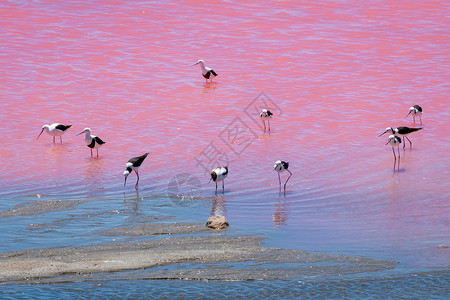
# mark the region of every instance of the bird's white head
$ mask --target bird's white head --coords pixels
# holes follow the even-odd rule
[[[277,160],[274,165],[274,171],[277,170],[281,170],[281,165],[282,167],[281,160]]]
[[[90,135],[92,132],[90,128],[85,128],[83,131],[76,135],[80,135],[84,133],[88,133]]]
[[[394,131],[395,130],[391,127],[387,127],[385,131],[381,134],[380,133],[379,137],[390,131],[393,135]]]
[[[386,145],[391,144],[392,147],[397,146],[401,143],[401,139],[398,137],[394,135],[390,135],[388,139],[388,143],[387,141]]]
[[[41,135],[44,131],[49,132],[50,126],[46,124],[47,125],[43,125],[42,128],[42,129],[40,133],[36,139],[37,140]]]
[[[200,65],[204,66],[204,61],[202,60],[198,60],[198,62],[193,65],[202,64]]]

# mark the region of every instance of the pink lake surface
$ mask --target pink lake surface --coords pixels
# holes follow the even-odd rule
[[[187,1],[158,3],[143,1],[10,1],[0,3],[0,131],[0,207],[2,211],[31,200],[103,198],[99,211],[125,210],[122,172],[128,158],[151,152],[139,171],[141,176],[139,195],[141,210],[157,201],[171,203],[167,196],[169,182],[178,174],[187,173],[200,182],[201,192],[181,217],[202,222],[211,214],[223,213],[234,227],[269,236],[265,244],[270,246],[394,259],[410,267],[448,267],[450,262],[449,248],[440,248],[439,244],[450,244],[449,118],[450,114],[449,59],[450,5],[448,1],[261,1],[255,3]],[[393,155],[386,136],[378,137],[388,126],[415,126],[410,118],[404,119],[413,104],[423,106],[423,130],[410,136],[414,147],[401,152],[400,172],[393,173]],[[54,245],[52,233],[22,231],[31,223],[40,222],[30,218],[0,218],[0,224],[9,230],[2,237],[10,244],[1,251],[16,249],[15,243],[22,243],[20,247]],[[218,164],[229,164],[229,175],[225,182],[225,195],[214,197],[214,184],[208,184],[210,170]],[[36,141],[42,125],[56,122],[73,125],[64,136],[62,144],[53,145],[50,136],[44,134]],[[99,159],[93,159],[81,136],[76,135],[88,126],[107,143],[100,150]],[[289,161],[292,173],[285,197],[279,195],[277,175],[272,164],[279,159]],[[257,111],[265,106],[274,112],[271,134],[263,133]],[[212,83],[205,83],[198,66],[191,65],[201,58],[220,75]],[[134,174],[129,177],[126,193],[136,198]],[[89,231],[87,224],[80,224],[79,231]]]

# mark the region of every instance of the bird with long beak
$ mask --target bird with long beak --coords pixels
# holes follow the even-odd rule
[[[222,181],[222,194],[224,194],[224,179],[227,177],[228,173],[228,167],[226,166],[224,167],[218,167],[213,169],[211,173],[211,177],[209,182],[212,180],[216,185],[215,193],[217,196],[217,190],[218,184],[216,183]]]
[[[126,185],[126,181],[129,174],[134,170],[137,176],[137,179],[135,187],[137,190],[139,181],[139,175],[138,170],[145,159],[148,155],[150,153],[145,153],[144,155],[136,157],[134,157],[128,160],[128,162],[126,164],[126,168],[123,174],[125,178],[124,184],[124,188]]]
[[[60,141],[62,144],[62,135],[73,125],[65,125],[58,123],[54,123],[50,125],[43,125],[40,133],[36,139],[37,140],[41,135],[44,131],[51,136],[53,136],[53,144],[55,144],[55,137],[58,136],[60,137]]]
[[[415,105],[409,108],[409,112],[405,118],[407,118],[411,113],[413,117],[413,121],[415,124],[415,117],[418,116],[420,120],[420,124],[422,124],[421,116],[423,112],[421,107],[419,105]]]
[[[395,173],[396,162],[397,158],[395,152],[394,147],[397,147],[398,151],[398,164],[397,171],[399,171],[400,159],[400,152],[399,147],[401,143],[401,138],[397,136],[393,135],[390,135],[386,144],[386,145],[390,144],[392,147],[393,152],[394,156],[394,171]]]
[[[395,128],[391,127],[386,128],[386,129],[383,133],[379,135],[379,137],[383,135],[388,132],[393,135],[400,137],[403,137],[403,148],[405,148],[405,138],[409,141],[410,145],[410,149],[412,147],[412,143],[408,137],[406,136],[412,133],[420,130],[424,128],[412,128],[403,126]]]
[[[85,133],[84,141],[85,141],[86,146],[90,148],[91,153],[91,157],[93,157],[93,149],[96,149],[97,151],[97,157],[99,156],[98,152],[98,148],[102,146],[102,145],[106,143],[97,136],[91,134],[92,132],[90,128],[85,128],[83,131],[78,134],[77,135],[77,136],[82,134]]]
[[[281,182],[280,173],[286,171],[290,174],[286,181],[284,185],[284,195],[286,192],[286,187],[287,183],[291,177],[292,176],[292,172],[288,170],[289,166],[289,162],[281,161],[282,160],[277,160],[274,165],[274,171],[277,171],[279,180],[279,184],[280,192],[281,194]]]
[[[199,64],[201,68],[203,77],[207,80],[206,81],[207,83],[209,78],[212,82],[212,79],[215,77],[219,75],[216,72],[210,68],[205,66],[205,64],[203,60],[199,60],[198,62],[192,65],[193,66]]]

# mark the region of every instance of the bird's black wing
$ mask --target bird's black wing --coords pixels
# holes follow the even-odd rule
[[[218,76],[218,75],[214,70],[210,70],[210,71],[214,76]]]
[[[60,124],[55,127],[55,128],[59,130],[64,131],[71,127],[73,125],[66,125]]]
[[[95,140],[96,143],[100,145],[104,144],[107,143],[102,140],[97,136],[92,140]]]
[[[418,105],[416,105],[412,106],[418,110],[418,111],[422,112],[422,108]]]
[[[128,162],[132,163],[134,167],[135,166],[140,166],[145,159],[149,153],[145,153],[144,155],[137,157],[131,158]]]
[[[404,127],[402,126],[397,128],[399,134],[406,134],[418,131],[423,128],[416,128]]]
[[[94,148],[95,146],[95,141],[96,143],[95,139],[92,139],[91,143],[87,145],[89,148]]]

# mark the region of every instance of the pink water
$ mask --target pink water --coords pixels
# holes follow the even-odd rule
[[[203,222],[213,212],[224,213],[233,227],[268,235],[267,246],[395,259],[410,268],[449,267],[449,249],[438,244],[450,244],[449,199],[449,94],[449,1],[327,1],[261,2],[250,4],[195,1],[159,3],[105,0],[93,3],[82,1],[13,1],[0,4],[0,114],[2,139],[0,143],[0,210],[6,210],[29,200],[99,198],[112,200],[100,203],[104,211],[128,209],[123,202],[123,169],[128,158],[150,152],[140,171],[141,178],[139,196],[143,206],[157,198],[165,204],[169,181],[178,174],[188,173],[201,182],[202,195],[194,208],[183,210],[184,218]],[[409,107],[415,104],[423,106],[423,130],[410,136],[414,147],[401,152],[400,172],[393,173],[393,155],[386,136],[377,137],[388,126],[415,126],[411,118],[405,119]],[[36,219],[2,218],[0,222],[11,230],[3,236],[9,243],[1,251],[16,249],[14,235],[21,235],[21,247],[53,245],[52,235],[23,232]],[[214,185],[206,183],[218,157],[230,166],[224,196],[214,197]],[[99,149],[100,157],[93,160],[81,137],[76,135],[88,126],[108,144]],[[279,159],[289,161],[292,174],[285,197],[278,195],[278,180],[272,164]],[[62,144],[53,145],[50,136],[44,134],[36,141],[41,125],[54,123],[74,124],[64,136]],[[264,99],[275,114],[271,122],[272,133],[264,133],[257,118]],[[201,58],[220,75],[212,83],[205,83],[198,66],[190,66]],[[133,173],[125,192],[135,197]],[[81,224],[66,231],[86,231],[89,225]]]

